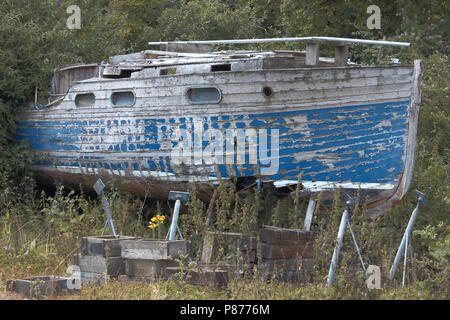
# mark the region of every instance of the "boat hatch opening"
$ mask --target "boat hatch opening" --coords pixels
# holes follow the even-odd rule
[[[93,93],[85,93],[81,94],[77,94],[75,98],[75,103],[77,107],[90,107],[94,105],[95,101],[95,97]]]
[[[131,91],[121,91],[117,92],[113,92],[111,96],[111,101],[113,105],[113,106],[128,107],[133,106],[135,102],[135,96],[133,92]]]
[[[211,65],[211,72],[226,71],[231,71],[231,64],[219,64],[215,65]]]
[[[160,71],[160,75],[171,75],[176,74],[176,68],[167,68],[165,69],[161,69]]]
[[[222,96],[221,92],[218,88],[214,87],[192,87],[194,88],[189,88],[187,91],[187,97],[190,103],[194,104],[213,103],[219,103],[221,100]]]
[[[262,89],[262,92],[265,98],[271,98],[273,96],[273,92],[272,88],[268,86],[264,86]]]

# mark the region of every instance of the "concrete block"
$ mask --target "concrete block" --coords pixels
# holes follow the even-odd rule
[[[195,285],[209,286],[226,285],[228,282],[228,270],[219,269],[204,267],[199,267],[192,270],[185,270],[180,275],[181,269],[180,267],[167,267],[165,274],[167,280],[173,279],[179,273],[181,278],[180,280],[186,281],[187,283]]]
[[[304,258],[313,258],[313,244],[309,243],[302,245],[271,245],[263,243],[262,242],[261,246],[261,255],[262,259],[283,259]]]
[[[260,231],[259,240],[264,243],[274,245],[303,245],[314,240],[313,232],[299,229],[288,229],[269,226],[264,226]]]
[[[109,236],[87,237],[83,237],[81,241],[81,255],[99,255],[105,257],[112,257],[121,256],[121,249],[120,242],[124,240],[135,240],[141,238],[135,237],[117,235],[119,236]]]
[[[124,265],[122,257],[113,257],[105,258],[102,256],[96,255],[92,256],[78,254],[74,255],[73,264],[79,267],[81,272],[86,272],[90,273],[103,274],[106,272],[107,275],[113,276],[117,276],[124,273]]]
[[[95,284],[99,284],[103,283],[107,280],[111,279],[111,276],[107,275],[103,274],[105,273],[84,272],[80,272],[80,276],[81,284],[87,283],[88,284],[92,283]]]
[[[266,280],[275,278],[276,280],[295,283],[300,282],[311,282],[313,276],[315,261],[315,259],[311,259],[263,259],[259,265],[259,269],[260,268]]]
[[[28,298],[35,298],[39,299],[45,296],[49,296],[61,294],[75,291],[75,289],[70,290],[67,286],[67,282],[70,278],[63,277],[47,276],[38,276],[22,279],[8,280],[6,286],[7,291],[13,291],[23,295]]]
[[[178,266],[178,262],[171,260],[165,260],[131,259],[125,259],[125,274],[130,277],[148,277],[154,280],[162,278],[167,267],[171,267]]]
[[[155,281],[156,279],[153,277],[140,277],[134,276],[120,275],[118,278],[118,282],[123,282],[127,283],[132,282],[143,282],[150,283]]]
[[[122,257],[128,259],[137,259],[160,260],[166,260],[170,257],[174,258],[183,255],[189,254],[190,242],[185,240],[155,240],[142,239],[138,240],[125,240],[121,242],[122,252]]]

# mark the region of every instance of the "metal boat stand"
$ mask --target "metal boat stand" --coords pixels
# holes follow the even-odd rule
[[[330,266],[328,277],[327,288],[331,287],[334,279],[334,275],[336,268],[337,262],[339,258],[340,249],[341,249],[345,231],[346,227],[348,227],[351,233],[353,241],[361,263],[363,269],[366,273],[366,268],[357,243],[354,233],[353,233],[349,219],[349,213],[353,211],[355,207],[355,201],[348,195],[346,195],[347,200],[346,201],[346,208],[343,213],[338,233],[337,243],[335,248]]]
[[[104,192],[105,185],[101,179],[99,178],[95,184],[94,183],[93,187],[96,192],[101,198],[103,207],[107,218],[103,229],[102,236],[103,236],[106,230],[106,228],[109,224],[109,228],[114,237],[115,235],[116,237],[116,233],[113,222],[109,206],[106,196],[105,196],[103,190]]]
[[[175,205],[172,220],[171,225],[167,234],[165,240],[175,240],[175,236],[177,231],[178,231],[181,241],[183,238],[180,230],[178,224],[179,211],[180,209],[181,201],[186,202],[187,202],[189,198],[189,193],[187,192],[175,191],[170,191],[169,196],[169,200],[175,201]]]
[[[50,216],[52,216],[55,208],[59,201],[59,199],[61,195],[61,191],[63,184],[63,179],[61,178],[58,183],[56,187],[55,193],[50,212]]]
[[[406,274],[407,262],[407,256],[409,241],[410,243],[411,232],[421,205],[428,206],[428,202],[425,194],[417,190],[416,191],[418,198],[418,202],[416,207],[413,211],[404,234],[403,236],[396,255],[392,266],[389,273],[389,279],[393,280],[399,262],[403,253],[404,255],[404,266],[402,283],[402,287],[406,286],[405,285]]]

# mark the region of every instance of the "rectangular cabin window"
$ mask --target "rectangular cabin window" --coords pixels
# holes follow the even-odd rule
[[[93,93],[85,93],[81,94],[77,94],[75,98],[75,105],[78,107],[90,107],[94,105],[95,101],[95,97]]]
[[[176,68],[167,68],[165,69],[161,69],[160,71],[160,75],[171,75],[176,74]]]
[[[113,106],[120,107],[129,107],[134,105],[135,101],[135,96],[133,92],[131,91],[119,91],[117,92],[113,92],[111,96],[111,101],[113,105]]]
[[[219,64],[215,65],[211,65],[211,72],[226,71],[231,71],[231,64]]]
[[[218,88],[214,87],[195,87],[193,88],[189,88],[187,91],[187,97],[190,103],[195,104],[220,103],[222,97],[221,92]]]

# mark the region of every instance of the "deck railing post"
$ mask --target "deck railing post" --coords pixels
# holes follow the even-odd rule
[[[307,42],[306,45],[306,57],[305,61],[306,65],[312,66],[316,66],[318,64],[319,58],[319,43],[317,42]]]
[[[347,65],[348,55],[348,46],[337,46],[339,45],[335,46],[335,66],[345,66]]]

